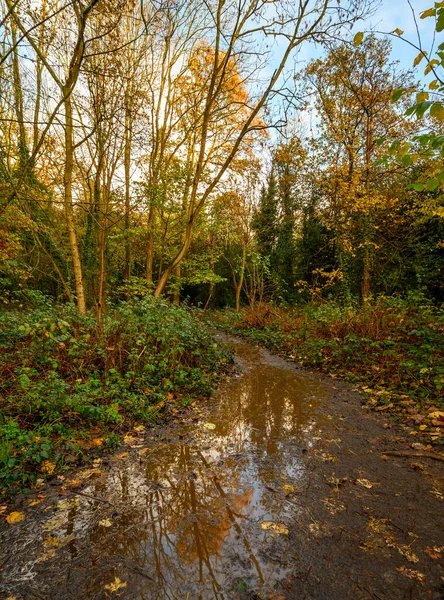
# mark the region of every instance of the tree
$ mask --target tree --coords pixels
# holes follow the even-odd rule
[[[323,182],[323,190],[329,200],[331,226],[335,232],[340,269],[344,269],[345,253],[357,252],[362,263],[362,296],[365,302],[371,294],[371,274],[375,241],[376,214],[384,204],[383,181],[392,174],[392,169],[376,161],[386,153],[379,140],[412,130],[412,126],[399,110],[395,109],[391,101],[393,90],[402,84],[407,85],[409,78],[406,73],[398,73],[394,64],[389,62],[390,45],[388,41],[369,36],[359,47],[352,48],[347,43],[333,47],[327,57],[313,62],[306,68],[305,81],[313,89],[319,114],[321,135],[316,142],[319,153],[319,174]]]

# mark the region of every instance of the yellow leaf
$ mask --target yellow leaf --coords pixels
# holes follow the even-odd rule
[[[295,490],[296,489],[292,486],[288,484],[285,484],[281,487],[285,490],[289,492],[294,492]]]
[[[41,465],[41,471],[50,475],[53,474],[56,467],[56,464],[47,460],[44,460]]]
[[[41,498],[40,498],[30,501],[28,505],[30,507],[35,506],[42,502],[44,498],[45,497]]]
[[[10,524],[14,524],[19,522],[25,519],[25,514],[22,512],[12,512],[6,517],[6,521]]]
[[[360,485],[368,489],[371,489],[373,486],[373,484],[366,479],[357,479],[356,482]]]
[[[277,523],[270,521],[266,521],[261,524],[262,529],[266,530],[270,530],[275,532],[279,534],[288,535],[288,528],[283,524]]]
[[[364,36],[363,32],[357,32],[355,36],[354,37],[353,43],[355,47],[359,46],[362,43]]]
[[[114,582],[109,584],[104,585],[104,589],[112,593],[119,591],[119,590],[124,588],[127,586],[127,582],[122,582],[116,575]]]
[[[420,52],[414,60],[413,65],[414,66],[418,66],[424,57],[424,53],[422,52]]]
[[[430,8],[420,13],[420,18],[423,19],[437,15],[436,14],[436,9],[434,8]]]
[[[422,432],[423,431],[427,429],[427,425],[423,425],[425,424],[421,425],[420,426],[419,428]]]
[[[429,85],[429,89],[431,90],[435,90],[438,89],[439,85],[437,80],[433,80]]]
[[[99,520],[99,525],[103,527],[107,527],[107,528],[112,526],[112,521],[111,523],[110,519],[104,519],[100,521]]]
[[[398,28],[397,28],[391,32],[394,33],[399,36],[403,35],[404,31]]]
[[[206,429],[213,430],[216,428],[216,425],[212,423],[204,423],[203,425]]]
[[[430,61],[424,71],[424,75],[426,75],[430,73],[435,66],[439,65],[439,61],[435,59],[431,60],[433,61]]]
[[[431,413],[428,414],[429,418],[436,419],[440,419],[444,420],[444,411],[435,411]]]
[[[429,97],[429,94],[426,92],[419,92],[416,96],[416,100],[418,103],[426,101]]]

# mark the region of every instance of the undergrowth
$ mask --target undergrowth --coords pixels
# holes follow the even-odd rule
[[[231,310],[221,311],[212,316],[212,323],[232,333],[246,337],[275,351],[284,353],[304,367],[312,367],[362,385],[368,398],[368,403],[378,409],[395,413],[400,418],[412,420],[437,441],[442,438],[444,423],[436,418],[436,413],[444,409],[444,310],[429,305],[422,297],[403,299],[383,297],[366,306],[340,306],[335,304],[309,305],[287,309],[264,304],[237,313]]]
[[[118,444],[120,432],[137,423],[154,422],[160,410],[173,406],[186,406],[192,397],[208,395],[217,380],[217,374],[230,362],[230,355],[213,340],[191,309],[176,306],[150,298],[133,303],[123,304],[107,313],[100,328],[94,315],[82,316],[72,307],[47,304],[29,311],[5,312],[0,316],[0,484],[3,494],[29,487],[37,479],[59,471],[92,444],[112,448]]]

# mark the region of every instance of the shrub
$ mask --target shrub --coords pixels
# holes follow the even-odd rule
[[[217,374],[230,360],[230,355],[213,340],[191,309],[168,304],[161,300],[146,298],[139,301],[123,304],[107,313],[99,327],[93,315],[82,316],[73,307],[45,305],[26,312],[7,312],[0,315],[0,395],[1,409],[0,432],[0,486],[25,485],[34,482],[39,473],[47,473],[52,469],[47,464],[62,465],[64,454],[80,451],[75,441],[99,431],[114,436],[116,428],[136,422],[152,422],[165,401],[181,400],[183,395],[207,395],[217,381]],[[115,438],[111,437],[108,446],[115,447]]]

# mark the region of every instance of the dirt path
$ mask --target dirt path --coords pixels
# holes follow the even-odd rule
[[[405,451],[413,441],[386,420],[361,408],[362,398],[347,385],[304,372],[270,353],[236,340],[235,349],[242,368],[240,374],[223,384],[211,400],[171,426],[128,437],[125,450],[46,487],[31,507],[29,497],[20,497],[12,510],[25,513],[25,519],[16,524],[1,524],[1,598],[68,600],[116,598],[142,600],[276,599],[374,600],[444,599],[444,463],[425,458],[382,457],[384,451]]]

